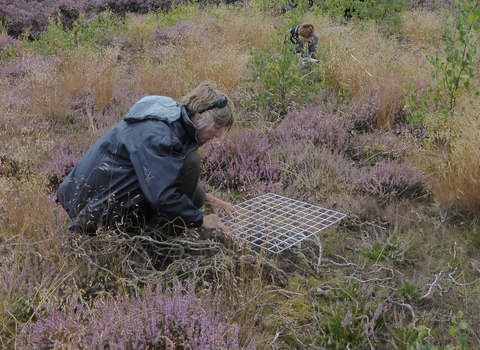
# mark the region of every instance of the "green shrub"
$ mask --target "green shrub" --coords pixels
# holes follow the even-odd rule
[[[46,31],[41,35],[40,40],[32,42],[31,45],[38,48],[46,55],[52,55],[71,51],[80,46],[93,47],[91,48],[99,47],[104,41],[109,30],[118,24],[117,18],[108,10],[103,13],[92,18],[92,20],[87,21],[84,15],[80,13],[79,20],[72,24],[72,29],[65,28],[62,23],[59,15],[54,19],[50,19],[49,24]]]
[[[394,18],[398,20],[399,14],[405,11],[410,1],[404,0],[366,0],[362,1],[354,0],[325,0],[322,6],[330,16],[335,17],[344,16],[347,8],[352,19],[359,19],[366,20],[370,19],[388,21],[392,21]]]
[[[458,3],[453,25],[446,20],[446,26],[441,38],[443,45],[436,56],[429,59],[432,66],[432,78],[427,95],[420,95],[413,86],[407,94],[406,107],[411,113],[408,121],[414,125],[423,125],[428,127],[429,136],[444,138],[451,136],[453,129],[453,118],[456,111],[459,98],[464,92],[473,92],[470,83],[475,76],[477,44],[476,36],[480,34],[480,9],[478,0]],[[478,91],[474,94],[478,96]]]
[[[314,95],[318,94],[320,87],[320,67],[318,64],[308,65],[303,65],[299,59],[290,49],[290,45],[277,44],[273,50],[267,47],[257,52],[251,51],[252,60],[248,67],[251,69],[251,78],[244,82],[247,93],[247,98],[243,103],[248,109],[255,110],[265,113],[269,121],[276,121],[282,118],[286,114],[289,109],[298,104],[305,104],[311,102]]]

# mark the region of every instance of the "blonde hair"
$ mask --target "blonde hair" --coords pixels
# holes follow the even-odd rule
[[[308,23],[305,23],[301,25],[298,30],[298,34],[308,39],[309,39],[313,36],[314,32],[314,27],[312,24]]]
[[[234,124],[235,112],[234,106],[230,99],[223,93],[216,89],[214,83],[207,81],[200,84],[189,93],[182,98],[181,102],[185,107],[190,118],[192,119],[198,113],[205,110],[213,103],[223,97],[227,98],[227,105],[222,108],[213,108],[201,113],[202,117],[202,124],[215,123],[223,127],[231,128]]]

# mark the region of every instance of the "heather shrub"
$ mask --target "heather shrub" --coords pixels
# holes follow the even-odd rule
[[[351,145],[348,151],[349,156],[356,162],[357,166],[365,167],[366,166],[373,166],[377,163],[384,161],[400,161],[404,159],[414,147],[406,143],[401,141],[399,136],[392,133],[378,132],[373,132],[371,133],[363,133],[358,135],[354,138],[352,138]]]
[[[330,206],[337,207],[336,198],[333,194],[341,191],[348,190],[349,184],[355,177],[356,170],[350,166],[351,161],[340,152],[324,147],[318,147],[309,142],[298,141],[287,145],[278,145],[275,149],[275,156],[283,165],[283,192],[288,196],[296,198],[304,198],[320,204],[325,207]]]
[[[332,105],[308,105],[302,109],[298,109],[286,115],[281,123],[271,129],[271,141],[274,146],[273,154],[279,163],[283,164],[284,170],[283,175],[284,191],[290,195],[312,198],[324,205],[334,198],[329,193],[340,191],[349,182],[349,178],[355,170],[351,166],[345,152],[350,147],[351,135],[349,131],[352,127],[351,121],[335,105],[334,97]],[[329,98],[328,92],[324,97]]]
[[[301,109],[296,109],[285,116],[283,120],[274,130],[272,138],[282,146],[286,146],[298,143],[311,143],[316,147],[321,148],[334,149],[338,151],[346,150],[349,147],[350,139],[349,129],[351,129],[351,122],[338,110],[329,106],[324,106],[308,105]]]
[[[43,170],[48,174],[49,179],[48,184],[51,191],[56,191],[58,187],[63,180],[69,173],[79,161],[83,153],[83,151],[80,155],[78,150],[74,149],[74,147],[67,147],[66,149],[62,149],[54,152],[53,151],[50,157],[51,162],[45,165]]]
[[[422,8],[430,10],[433,10],[441,8],[453,8],[455,4],[455,1],[451,0],[410,0],[409,8]]]
[[[371,132],[375,130],[378,123],[378,118],[379,102],[374,93],[370,94],[366,93],[362,97],[353,99],[344,112],[350,117],[353,124],[353,130],[356,132]]]
[[[22,34],[27,33],[27,36],[38,37],[38,34],[45,30],[45,29],[48,24],[48,18],[53,15],[58,11],[58,5],[53,2],[45,2],[21,0],[13,2],[6,0],[0,1],[0,20],[7,29],[8,34],[18,39]]]
[[[345,194],[341,194],[337,200],[339,208],[341,208],[341,211],[348,214],[346,218],[342,221],[341,225],[348,227],[353,231],[359,230],[364,226],[366,222],[374,224],[378,223],[383,225],[386,222],[390,222],[388,219],[388,214],[385,213],[384,208],[380,207],[375,199],[371,197],[363,196],[363,195],[359,197],[350,192]]]
[[[0,26],[0,61],[9,58],[16,56],[18,51],[21,46],[21,42],[15,39],[6,33]]]
[[[72,292],[74,269],[70,261],[61,256],[59,247],[54,231],[62,221],[62,214],[55,216],[49,209],[53,208],[53,200],[47,200],[41,191],[34,191],[33,184],[29,183],[31,188],[28,194],[22,195],[17,195],[16,203],[9,202],[7,196],[15,193],[1,193],[2,198],[6,198],[0,202],[0,216],[6,215],[10,220],[4,221],[2,217],[0,228],[1,235],[0,240],[0,300],[0,346],[5,349],[15,348],[15,337],[19,332],[20,325],[30,322],[38,316],[43,315],[42,307],[50,298],[58,300]],[[0,177],[0,185],[5,185],[6,178]],[[17,211],[13,210],[17,206]]]
[[[197,296],[193,285],[182,286],[178,281],[169,290],[158,285],[147,285],[139,296],[122,296],[97,302],[89,308],[83,306],[77,295],[71,295],[61,307],[56,302],[45,306],[44,317],[39,316],[36,321],[25,324],[17,338],[18,349],[28,349],[51,348],[64,343],[76,348],[102,349],[106,348],[147,349],[155,348],[172,349],[255,349],[254,343],[250,340],[243,344],[239,342],[238,335],[239,327],[235,324],[230,322],[229,318],[221,309],[216,299],[207,293]]]
[[[274,184],[281,181],[282,177],[282,166],[274,161],[270,155],[271,146],[267,135],[260,132],[254,129],[245,129],[247,130],[232,131],[228,138],[225,138],[216,142],[212,142],[204,152],[205,156],[203,168],[204,172],[204,176],[210,184],[232,190],[243,192],[261,192],[273,188]]]
[[[379,163],[372,168],[368,170],[355,181],[355,187],[361,192],[376,197],[382,203],[386,203],[392,201],[406,199],[418,199],[427,195],[429,186],[427,178],[423,172],[405,163],[389,162],[388,161]]]
[[[109,32],[116,26],[118,21],[110,11],[105,11],[88,21],[83,14],[79,15],[78,20],[74,21],[70,27],[65,27],[59,16],[51,18],[45,31],[40,34],[40,39],[29,44],[34,48],[38,48],[44,55],[58,55],[67,54],[79,46],[93,49],[97,48],[104,43]]]

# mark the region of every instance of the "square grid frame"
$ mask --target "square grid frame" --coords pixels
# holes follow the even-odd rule
[[[343,219],[345,214],[293,199],[271,193],[267,193],[235,205],[235,216],[225,222],[234,236],[246,241],[255,246],[263,248],[272,253],[279,253],[298,244],[304,240],[318,233]]]

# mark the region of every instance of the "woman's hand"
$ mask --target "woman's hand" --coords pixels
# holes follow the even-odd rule
[[[228,229],[222,222],[218,217],[218,216],[214,214],[204,215],[203,221],[202,228],[209,229],[220,229],[225,232],[226,232],[230,231]]]
[[[210,204],[213,214],[218,215],[220,210],[222,210],[231,218],[235,209],[233,205],[217,198],[207,193],[206,197],[206,201]]]

